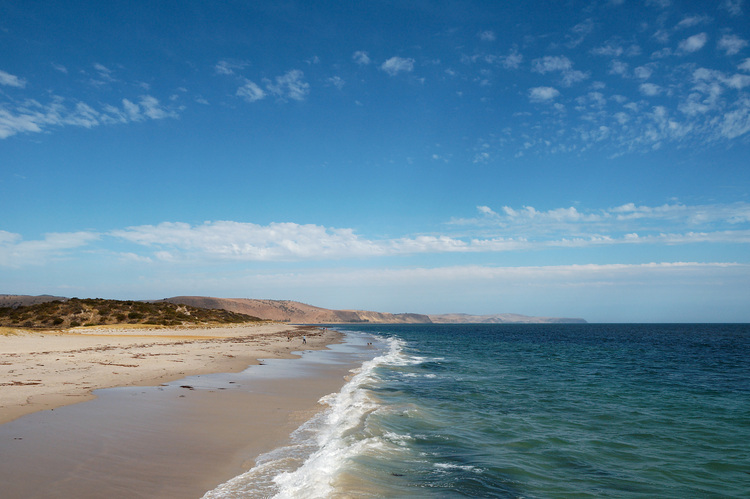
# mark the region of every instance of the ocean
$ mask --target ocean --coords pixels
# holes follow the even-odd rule
[[[421,497],[576,498],[599,497],[640,498],[750,497],[750,325],[697,325],[685,324],[431,325],[368,325],[343,327],[347,342],[333,347],[328,359],[354,357],[362,361],[342,390],[321,400],[327,407],[293,433],[290,445],[260,456],[254,468],[204,495],[206,499],[257,497],[296,498]]]

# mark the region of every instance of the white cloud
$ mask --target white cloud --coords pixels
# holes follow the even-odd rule
[[[426,254],[497,252],[632,245],[717,244],[721,243],[750,244],[750,203],[742,203],[688,206],[681,204],[650,206],[628,203],[607,209],[583,210],[574,206],[541,210],[527,205],[517,209],[506,205],[497,211],[486,205],[477,206],[479,217],[472,219],[455,219],[448,225],[450,231],[443,233],[380,239],[363,238],[350,228],[334,228],[311,224],[273,223],[266,225],[229,221],[206,222],[198,225],[176,222],[130,227],[101,234],[86,232],[49,234],[41,241],[24,241],[19,234],[0,231],[0,265],[10,267],[42,265],[61,257],[73,258],[73,250],[81,248],[100,239],[110,248],[109,253],[130,261],[210,264],[224,262],[297,261],[355,259]],[[132,244],[142,247],[141,251],[133,250]],[[127,245],[121,250],[116,246],[123,243]]]
[[[341,77],[337,76],[333,76],[326,79],[327,83],[335,87],[340,90],[345,86],[346,82]]]
[[[605,44],[601,46],[595,48],[591,50],[592,54],[600,56],[613,57],[620,57],[624,53],[624,49],[620,42],[610,41]]]
[[[562,79],[561,81],[564,86],[569,87],[576,83],[583,81],[589,78],[589,74],[581,71],[575,70],[570,70],[562,73]]]
[[[727,11],[730,15],[737,16],[742,14],[742,8],[743,0],[723,0],[720,6]]]
[[[100,63],[94,63],[93,65],[95,70],[97,74],[97,77],[89,79],[89,83],[95,86],[101,87],[106,85],[117,81],[113,76],[113,70],[107,67]]]
[[[267,94],[257,84],[250,80],[245,79],[245,83],[237,89],[236,95],[251,103],[263,99]]]
[[[533,102],[544,102],[549,101],[555,98],[560,95],[560,92],[556,89],[552,87],[543,86],[541,87],[534,87],[529,90],[529,99]]]
[[[750,75],[744,75],[736,74],[726,78],[725,77],[724,82],[728,87],[740,90],[746,87],[750,86]]]
[[[32,265],[45,265],[51,260],[66,256],[70,250],[82,247],[100,238],[98,234],[84,231],[69,233],[49,233],[41,240],[24,241],[20,235],[0,230],[0,266],[15,268]]]
[[[496,40],[496,36],[494,32],[495,31],[487,30],[479,33],[479,38],[483,41],[489,42],[494,41]]]
[[[610,66],[609,73],[612,74],[617,74],[622,76],[626,76],[628,72],[629,66],[627,63],[618,60],[614,60],[610,62]]]
[[[706,23],[710,21],[710,19],[708,16],[698,15],[692,15],[684,18],[677,24],[676,29],[684,29],[696,26],[700,24]]]
[[[662,90],[660,86],[652,83],[644,83],[639,86],[639,91],[644,95],[652,97],[660,94]]]
[[[216,64],[215,69],[216,73],[226,75],[233,75],[234,73],[233,69],[227,61],[220,61]]]
[[[532,71],[542,74],[553,72],[561,72],[561,83],[567,87],[584,80],[588,78],[589,74],[577,70],[573,70],[573,64],[566,56],[547,56],[536,59],[532,62]]]
[[[506,56],[502,58],[502,65],[507,69],[517,69],[520,65],[523,60],[523,56],[515,51],[513,51]]]
[[[177,116],[175,112],[168,110],[160,105],[159,101],[155,97],[148,95],[141,97],[140,104],[143,115],[148,118],[154,120]]]
[[[750,58],[748,58],[738,65],[738,69],[744,71],[750,72]]]
[[[0,85],[10,86],[12,87],[23,88],[26,84],[25,80],[14,75],[8,73],[4,71],[0,70]]]
[[[234,75],[236,70],[242,69],[249,64],[245,62],[232,61],[222,60],[215,65],[214,69],[217,74],[226,75]]]
[[[414,59],[408,58],[403,58],[395,56],[386,61],[381,65],[381,69],[390,75],[393,76],[401,72],[411,72],[415,63]]]
[[[567,42],[566,45],[570,48],[574,48],[580,45],[584,40],[594,29],[594,21],[590,18],[589,18],[577,24],[571,28],[570,33],[566,35]]]
[[[101,125],[119,124],[144,121],[150,119],[159,119],[172,118],[178,115],[175,109],[163,106],[155,97],[148,95],[142,95],[137,103],[127,99],[122,99],[120,107],[112,105],[105,105],[101,110],[97,110],[85,103],[80,101],[69,104],[62,98],[55,96],[49,104],[42,104],[34,100],[30,100],[18,105],[13,109],[0,109],[0,138],[6,138],[18,133],[39,132],[54,126],[78,126],[89,128]]]
[[[738,100],[738,108],[724,114],[720,123],[719,131],[722,137],[729,139],[737,138],[750,132],[750,98],[744,97]]]
[[[748,44],[747,40],[742,39],[737,36],[732,34],[733,35],[725,35],[718,41],[718,45],[719,49],[724,50],[727,55],[732,55],[736,54],[746,47]]]
[[[301,70],[291,70],[281,76],[276,77],[274,81],[266,80],[266,88],[272,93],[283,98],[289,98],[300,101],[304,99],[309,93],[310,85],[303,80],[304,74]]]
[[[186,258],[211,258],[225,260],[265,261],[353,257],[383,253],[384,249],[379,245],[359,237],[350,229],[331,229],[312,224],[302,225],[291,223],[273,223],[267,226],[229,221],[217,221],[195,226],[183,223],[164,223],[154,226],[141,226],[113,231],[109,235],[134,243],[155,248],[160,251],[168,251],[172,258],[182,255]]]
[[[704,32],[692,36],[684,40],[679,43],[678,47],[680,51],[686,53],[690,53],[695,52],[703,48],[703,47],[707,42],[708,38],[707,34]]]
[[[648,66],[640,66],[635,68],[634,69],[634,73],[635,77],[644,80],[650,78],[653,73],[653,69]]]
[[[750,209],[747,205],[702,207],[668,206],[654,208],[631,205],[625,205],[617,208],[591,213],[582,212],[573,207],[539,211],[529,206],[518,210],[505,206],[499,213],[486,206],[477,207],[483,219],[454,221],[461,226],[469,224],[501,227],[505,236],[492,236],[470,239],[445,235],[425,235],[382,240],[373,240],[359,236],[351,229],[328,228],[313,224],[273,223],[266,226],[228,221],[209,222],[196,226],[183,223],[164,223],[154,226],[139,226],[110,232],[109,236],[153,249],[153,259],[172,262],[271,261],[334,260],[349,258],[374,258],[399,255],[453,253],[501,252],[564,247],[569,248],[631,244],[750,243],[750,230],[738,228],[697,232],[693,230],[679,232],[660,229],[667,227],[743,226],[750,222]],[[610,234],[601,232],[609,228]]]
[[[175,111],[162,106],[157,99],[149,95],[140,96],[138,103],[134,103],[128,99],[122,99],[122,109],[112,106],[105,106],[105,113],[98,113],[89,107],[84,105],[89,112],[82,114],[80,102],[78,106],[78,113],[71,115],[78,120],[82,117],[87,117],[91,119],[77,123],[71,123],[71,117],[68,117],[66,124],[74,124],[83,125],[87,123],[89,127],[102,123],[111,124],[116,123],[139,122],[149,119],[163,119],[178,116]]]
[[[539,73],[544,74],[550,72],[571,70],[572,66],[572,62],[565,56],[546,56],[532,61],[532,70]]]
[[[370,64],[371,61],[369,57],[367,52],[363,51],[355,51],[352,57],[355,62],[360,65],[366,65]]]
[[[607,209],[583,211],[575,207],[558,208],[542,211],[530,206],[515,208],[504,206],[497,211],[487,206],[478,206],[479,218],[453,220],[452,224],[482,228],[496,227],[508,236],[522,236],[552,245],[569,244],[573,241],[580,245],[600,244],[605,242],[609,244],[635,242],[634,238],[625,236],[637,232],[642,235],[636,240],[641,243],[704,241],[712,240],[716,242],[731,240],[738,242],[750,241],[750,231],[746,228],[750,221],[750,203],[699,205],[667,204],[655,207],[628,203]]]

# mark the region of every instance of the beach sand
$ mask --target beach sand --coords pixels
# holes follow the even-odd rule
[[[322,396],[340,390],[350,366],[319,367],[314,373],[291,373],[287,379],[255,377],[251,383],[240,374],[207,374],[212,373],[239,373],[262,359],[292,358],[294,351],[323,348],[340,340],[340,333],[320,328],[300,328],[279,323],[237,327],[160,329],[134,328],[84,328],[65,333],[19,333],[0,335],[0,481],[3,485],[3,497],[130,497],[169,498],[196,497],[250,468],[258,455],[287,443],[290,433],[322,408],[317,402]],[[91,390],[120,386],[94,394]],[[289,361],[289,371],[294,371],[294,361]]]

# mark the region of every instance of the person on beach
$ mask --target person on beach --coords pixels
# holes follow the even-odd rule
[[[307,337],[303,336],[303,344],[306,344],[306,338]]]

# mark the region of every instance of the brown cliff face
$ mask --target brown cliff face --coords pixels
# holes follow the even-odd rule
[[[259,317],[263,319],[295,323],[431,323],[429,317],[421,314],[396,314],[356,310],[334,310],[317,307],[294,301],[286,300],[272,300],[237,298],[221,298],[190,296],[180,296],[166,299],[165,301],[205,308],[218,308]]]

